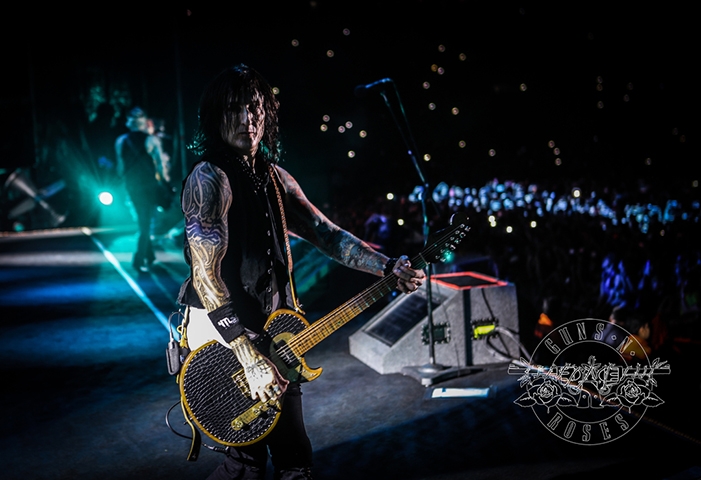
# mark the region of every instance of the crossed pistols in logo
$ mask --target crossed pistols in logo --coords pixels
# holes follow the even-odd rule
[[[624,353],[631,351],[631,343],[638,341],[620,326],[602,320],[585,319],[570,322],[551,331],[538,345],[532,356],[540,364],[535,364],[524,359],[509,366],[509,375],[520,375],[519,385],[526,390],[514,403],[524,408],[531,408],[541,423],[552,433],[569,442],[585,445],[596,445],[610,442],[626,434],[638,423],[649,407],[657,407],[665,402],[652,390],[658,385],[655,375],[670,374],[668,362],[657,359],[651,362],[648,358],[631,358]]]

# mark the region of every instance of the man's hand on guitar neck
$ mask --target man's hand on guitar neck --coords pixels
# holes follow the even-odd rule
[[[279,399],[285,391],[289,382],[281,376],[274,364],[268,359],[257,351],[251,342],[245,335],[241,335],[229,343],[242,366],[253,400],[258,399],[262,402]]]
[[[391,271],[397,278],[397,289],[404,293],[411,293],[419,289],[426,277],[424,270],[411,268],[411,262],[407,256],[404,255],[397,259]],[[389,262],[390,262],[395,259],[390,259]]]

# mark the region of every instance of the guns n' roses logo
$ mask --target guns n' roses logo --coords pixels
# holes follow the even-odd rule
[[[623,436],[637,424],[649,408],[656,407],[664,402],[653,390],[657,386],[656,375],[671,373],[666,361],[650,361],[637,339],[618,325],[598,319],[584,319],[571,322],[552,330],[539,344],[533,354],[538,364],[521,359],[521,366],[511,365],[508,374],[519,375],[519,384],[525,391],[514,403],[525,408],[531,408],[539,420],[550,432],[569,442],[585,445],[595,445],[607,443]]]

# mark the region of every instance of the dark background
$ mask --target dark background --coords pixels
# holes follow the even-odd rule
[[[305,416],[314,445],[317,470],[322,478],[537,478],[566,479],[636,475],[641,478],[687,478],[698,473],[698,416],[701,274],[699,219],[698,30],[696,12],[676,1],[610,7],[602,3],[559,2],[555,7],[534,2],[380,1],[285,1],[224,2],[174,2],[153,7],[135,3],[11,4],[0,15],[3,48],[0,105],[0,297],[5,343],[0,359],[7,383],[0,404],[8,420],[0,441],[4,470],[11,478],[204,478],[222,459],[209,451],[197,462],[185,462],[186,441],[166,429],[162,416],[178,399],[177,385],[165,372],[166,331],[100,253],[94,239],[102,241],[128,274],[136,237],[131,216],[98,206],[95,193],[104,188],[120,191],[114,172],[113,142],[124,130],[125,113],[137,104],[165,124],[165,148],[172,158],[176,185],[195,159],[185,148],[197,123],[197,101],[206,83],[224,68],[242,61],[259,70],[279,92],[285,166],[299,181],[310,198],[340,225],[369,240],[363,222],[378,211],[407,222],[383,248],[392,257],[421,247],[421,211],[408,197],[420,182],[399,131],[408,133],[401,106],[416,144],[421,167],[431,187],[443,182],[468,188],[503,187],[510,181],[571,201],[574,187],[605,202],[596,216],[570,209],[538,213],[536,203],[513,209],[469,209],[471,230],[454,262],[439,267],[446,271],[477,271],[517,285],[520,340],[531,353],[548,330],[544,318],[557,325],[580,318],[608,318],[613,308],[626,304],[653,324],[652,357],[670,361],[673,374],[660,380],[660,396],[667,404],[646,413],[645,421],[621,442],[591,450],[553,437],[528,410],[513,405],[520,392],[515,378],[495,370],[456,379],[463,386],[499,386],[493,399],[425,400],[425,388],[409,376],[376,374],[348,354],[348,336],[376,313],[369,311],[310,355],[308,364],[329,369],[305,391]],[[180,284],[188,273],[178,238],[159,235],[158,264],[135,280],[162,313],[172,311]],[[302,255],[294,257],[298,284],[312,285],[302,298],[311,322],[357,292],[370,275],[338,269],[309,280]],[[8,216],[27,199],[19,184],[31,184],[40,197],[48,186],[59,185],[46,202],[65,218],[60,227],[129,224],[123,229],[54,229],[46,208],[36,206],[15,220]],[[354,88],[390,77],[398,90],[387,89],[388,109],[378,91],[357,99]],[[680,208],[637,222],[626,207],[638,206],[645,214],[679,200]],[[162,215],[166,230],[181,220],[177,207]],[[443,226],[451,209],[445,206],[431,227]],[[352,121],[345,134],[337,129]]]
[[[178,181],[195,158],[183,150],[196,126],[198,98],[205,84],[222,69],[241,61],[259,70],[279,92],[285,165],[300,181],[312,200],[329,211],[352,198],[373,198],[388,191],[406,195],[420,182],[399,131],[409,128],[420,156],[428,153],[432,160],[420,163],[430,185],[443,181],[467,187],[479,186],[491,178],[533,181],[571,179],[587,182],[619,182],[634,178],[688,186],[698,155],[697,89],[692,68],[698,38],[690,9],[671,3],[615,7],[587,4],[546,6],[515,2],[408,1],[340,2],[324,1],[242,2],[203,6],[181,2],[159,7],[128,4],[12,7],[5,9],[6,54],[2,95],[3,143],[1,163],[6,172],[17,166],[29,167],[39,186],[62,179],[69,185],[54,201],[70,203],[69,223],[84,224],[93,199],[82,192],[87,182],[110,182],[113,140],[124,131],[124,113],[137,104],[165,123],[166,149],[172,156]],[[389,109],[376,91],[357,99],[353,88],[384,78],[392,78],[402,101],[388,88]],[[336,129],[350,120],[354,126],[341,135]],[[324,114],[329,116],[328,131],[321,132]],[[431,70],[434,65],[443,69],[443,75]],[[556,156],[550,142],[561,150]]]
[[[533,190],[543,202],[509,210],[505,207],[468,209],[472,231],[449,270],[476,270],[517,284],[522,328],[529,331],[542,311],[562,320],[590,316],[604,319],[623,298],[607,298],[604,289],[624,288],[627,300],[651,318],[664,306],[676,311],[681,301],[697,312],[700,268],[698,162],[699,155],[698,88],[693,68],[699,39],[692,11],[675,3],[611,7],[574,3],[552,6],[515,2],[411,1],[345,2],[305,1],[151,5],[135,4],[13,6],[5,9],[5,87],[2,91],[2,180],[18,168],[37,190],[59,183],[62,187],[47,200],[57,214],[66,215],[61,227],[134,224],[126,209],[105,210],[95,199],[104,188],[117,192],[116,207],[125,205],[125,195],[114,173],[114,140],[125,131],[125,114],[136,105],[164,124],[164,148],[172,159],[173,182],[178,185],[196,159],[186,147],[196,126],[198,102],[204,86],[223,69],[242,62],[259,70],[279,92],[284,167],[296,177],[311,200],[335,222],[392,256],[418,253],[423,243],[421,206],[410,195],[422,181],[407,151],[412,147],[431,190],[442,182],[496,197],[511,182]],[[21,218],[4,221],[25,195],[6,183],[0,195],[2,230],[40,229],[52,226],[44,208],[35,208]],[[597,213],[545,210],[546,198],[571,202],[575,187],[596,206]],[[430,229],[443,228],[452,212],[444,201],[436,212],[428,205]],[[385,239],[365,222],[381,212],[391,226]],[[390,78],[386,89],[358,98],[355,87]],[[162,233],[183,223],[177,206],[161,218]],[[653,207],[666,213],[656,219]]]

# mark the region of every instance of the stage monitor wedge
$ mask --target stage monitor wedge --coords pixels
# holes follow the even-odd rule
[[[457,367],[506,363],[519,356],[518,312],[515,285],[474,271],[432,275],[431,285],[434,331],[434,345],[435,363],[449,367]],[[400,296],[384,308],[362,327],[349,337],[349,348],[352,355],[381,374],[400,373],[404,367],[424,365],[429,362],[429,345],[427,288],[425,284],[415,293]],[[498,334],[504,329],[508,331],[509,336]]]

